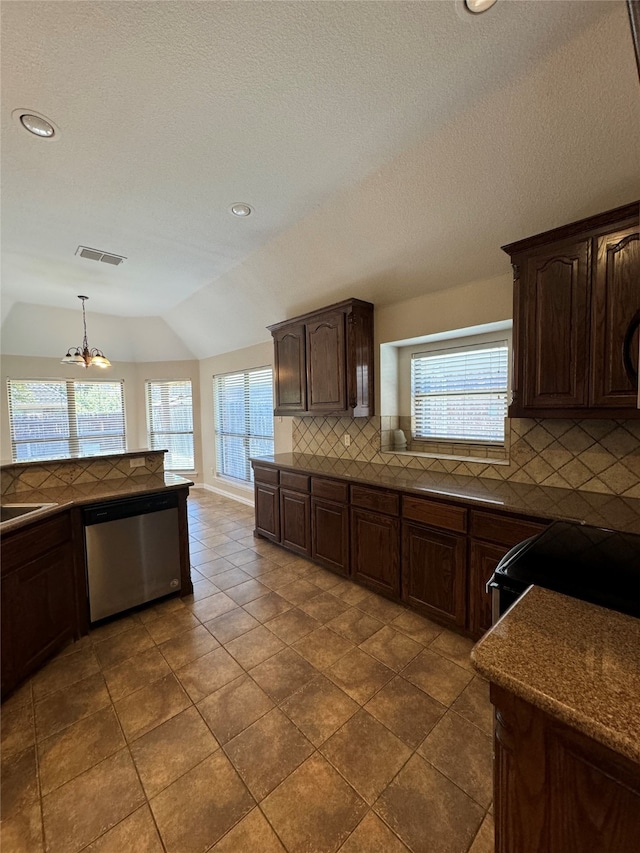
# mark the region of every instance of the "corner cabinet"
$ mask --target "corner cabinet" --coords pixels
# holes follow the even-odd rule
[[[640,321],[640,203],[636,203],[502,247],[511,257],[514,270],[514,347],[513,400],[508,412],[510,417],[619,418],[640,417],[638,406],[638,328]]]
[[[275,390],[275,415],[300,415],[368,417],[374,414],[373,395],[374,391],[373,304],[355,299],[349,299],[320,310],[269,326],[274,342]]]

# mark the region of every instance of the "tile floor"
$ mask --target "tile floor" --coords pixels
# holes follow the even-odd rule
[[[194,596],[154,605],[100,627],[65,650],[4,704],[2,711],[2,853],[205,853],[402,853],[488,853],[494,849],[491,809],[491,714],[486,683],[474,676],[467,657],[472,643],[407,610],[252,535],[253,515],[250,508],[194,488],[189,503]]]

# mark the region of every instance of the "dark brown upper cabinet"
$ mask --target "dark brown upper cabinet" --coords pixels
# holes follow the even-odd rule
[[[640,321],[640,203],[632,204],[502,247],[511,257],[514,270],[513,399],[508,413],[512,417],[556,417],[569,418],[640,417],[637,400],[638,328]]]
[[[274,342],[275,386],[275,415],[302,415],[367,417],[374,414],[373,335],[373,304],[359,300],[349,299],[320,310],[269,326]]]

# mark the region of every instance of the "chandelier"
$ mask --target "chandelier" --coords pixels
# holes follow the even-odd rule
[[[84,333],[82,347],[69,348],[61,363],[66,364],[73,364],[87,368],[92,365],[104,368],[111,367],[111,362],[104,355],[102,351],[95,348],[89,349],[87,339],[86,317],[85,310],[85,302],[89,297],[81,295],[77,296],[82,302],[83,321]]]

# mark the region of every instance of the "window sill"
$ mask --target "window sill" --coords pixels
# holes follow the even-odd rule
[[[488,457],[461,455],[445,454],[430,452],[404,451],[396,451],[392,449],[384,449],[380,451],[381,455],[424,458],[462,462],[487,464],[508,466],[511,461],[507,458],[502,459],[493,457]]]

